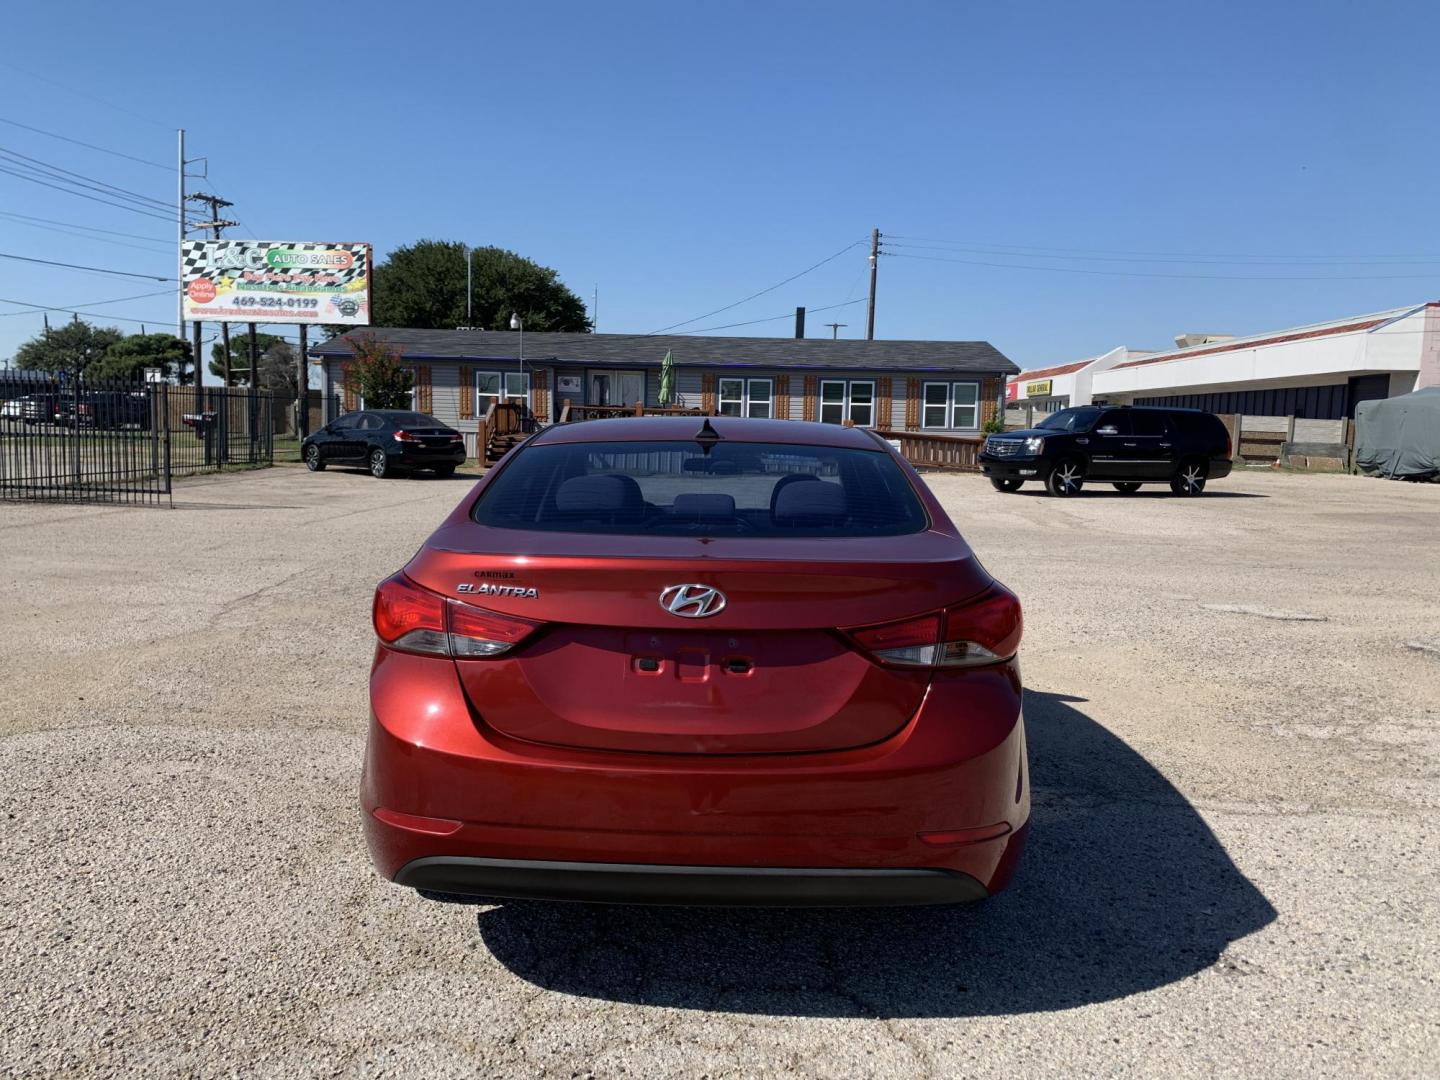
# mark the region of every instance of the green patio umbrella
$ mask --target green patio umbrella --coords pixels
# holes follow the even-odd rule
[[[672,405],[676,397],[675,390],[675,384],[674,367],[671,353],[668,349],[661,366],[659,386],[659,402],[662,407]]]

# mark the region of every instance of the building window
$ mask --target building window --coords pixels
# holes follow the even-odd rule
[[[923,388],[923,402],[922,427],[930,428],[976,429],[979,425],[979,382],[957,382],[953,383],[927,382]]]
[[[820,386],[820,408],[819,415],[821,422],[839,424],[848,418],[855,426],[868,427],[873,426],[875,421],[875,383],[870,380],[822,380]]]
[[[771,418],[773,401],[773,383],[771,379],[747,379],[747,405],[746,416],[753,418]]]
[[[492,405],[501,402],[517,402],[529,406],[530,376],[529,372],[522,374],[518,372],[482,372],[476,373],[476,417],[483,419]]]
[[[745,379],[737,378],[721,378],[717,380],[719,415],[726,416],[761,418],[771,418],[773,407],[773,380],[766,378]]]
[[[719,414],[723,416],[744,416],[744,379],[723,378],[718,380],[719,396]]]

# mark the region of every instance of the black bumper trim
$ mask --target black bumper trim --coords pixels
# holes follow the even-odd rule
[[[402,867],[395,877],[396,883],[422,890],[500,898],[657,905],[838,907],[843,906],[901,906],[968,902],[986,898],[987,892],[975,878],[960,872],[938,869],[851,869],[688,866],[517,860],[437,856],[416,859]]]

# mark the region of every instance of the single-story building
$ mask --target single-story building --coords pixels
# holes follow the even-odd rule
[[[558,420],[567,401],[574,407],[659,407],[661,365],[668,352],[673,361],[677,405],[713,414],[833,422],[884,430],[976,435],[1002,408],[1005,381],[1018,367],[987,342],[799,339],[527,332],[521,332],[374,327],[359,329],[310,348],[309,355],[322,365],[326,421],[364,406],[350,373],[350,337],[368,334],[389,345],[414,375],[414,406],[465,433],[470,453],[477,453],[476,435],[491,403],[523,401],[542,424]]]
[[[1006,396],[1007,408],[1045,414],[1069,407],[1091,404],[1094,374],[1127,361],[1152,355],[1149,351],[1136,350],[1121,346],[1099,355],[1072,362],[1022,372],[1008,379]]]
[[[1358,402],[1395,396],[1440,383],[1440,302],[1430,302],[1371,314],[1248,336],[1181,335],[1176,349],[1123,360],[1093,373],[1091,389],[1094,402],[1184,407],[1255,416],[1291,416],[1315,420],[1352,419]]]

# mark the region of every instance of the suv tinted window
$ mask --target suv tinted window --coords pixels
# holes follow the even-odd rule
[[[1228,437],[1228,432],[1223,423],[1214,414],[1197,412],[1177,412],[1170,414],[1170,419],[1177,429],[1191,439],[1214,442],[1217,446],[1223,446]]]
[[[1089,430],[1101,413],[1100,409],[1093,407],[1078,407],[1059,411],[1035,424],[1037,429],[1082,432]]]
[[[1158,438],[1165,436],[1167,432],[1164,413],[1144,410],[1135,410],[1131,415],[1133,435],[1137,437]]]
[[[1096,434],[1103,434],[1124,437],[1131,435],[1132,431],[1130,415],[1128,411],[1120,410],[1110,410],[1102,415],[1095,427]]]
[[[929,524],[919,498],[893,459],[881,451],[785,444],[719,443],[707,454],[693,441],[538,445],[520,451],[483,492],[474,512],[476,522],[495,527],[546,531],[640,535],[718,535],[746,537],[897,535],[922,531]]]

